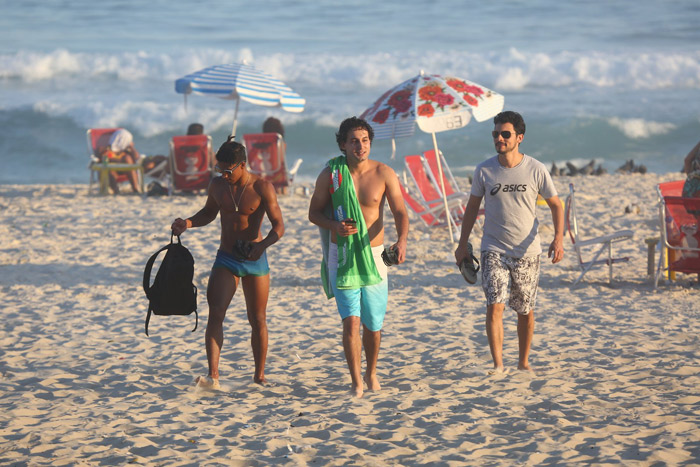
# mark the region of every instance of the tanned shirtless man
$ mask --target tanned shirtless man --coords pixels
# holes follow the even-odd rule
[[[222,175],[211,180],[204,208],[188,219],[177,218],[172,224],[174,234],[179,235],[190,228],[207,225],[221,213],[221,240],[216,259],[212,267],[207,290],[209,314],[205,338],[205,344],[208,363],[208,375],[196,378],[197,385],[209,389],[220,389],[219,378],[219,363],[223,339],[223,323],[227,309],[241,281],[245,298],[248,320],[252,328],[251,343],[255,364],[254,382],[261,384],[266,382],[264,372],[268,342],[266,311],[270,281],[266,249],[280,239],[284,232],[283,219],[273,185],[247,170],[245,147],[229,138],[220,148],[216,155],[217,164],[215,168]],[[271,230],[264,239],[261,233],[261,225],[266,214],[271,225]]]

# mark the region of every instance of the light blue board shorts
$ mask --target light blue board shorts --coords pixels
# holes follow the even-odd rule
[[[253,276],[266,276],[269,272],[269,266],[267,260],[266,253],[265,251],[257,261],[248,261],[250,260],[238,261],[232,254],[218,249],[216,258],[212,268],[223,268],[228,270],[234,275],[238,277]]]
[[[383,244],[372,248],[372,252],[378,272],[383,279],[379,284],[353,289],[338,289],[336,285],[338,257],[337,244],[330,243],[328,265],[330,283],[334,294],[338,311],[342,320],[350,316],[359,316],[363,324],[371,331],[375,332],[381,330],[386,312],[388,299],[387,267],[381,258],[384,248]]]

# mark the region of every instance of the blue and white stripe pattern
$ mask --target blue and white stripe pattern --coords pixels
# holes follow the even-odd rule
[[[257,105],[274,107],[281,106],[285,111],[298,113],[304,110],[305,100],[288,86],[281,81],[247,64],[243,63],[219,65],[206,68],[176,80],[175,89],[177,93],[190,94],[212,95],[224,99],[240,99]]]

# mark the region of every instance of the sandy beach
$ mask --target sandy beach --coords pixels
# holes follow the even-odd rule
[[[170,240],[169,225],[175,217],[192,215],[204,204],[204,195],[154,198],[87,196],[87,185],[0,185],[0,301],[4,306],[0,330],[0,465],[8,465],[402,465],[700,465],[700,288],[695,277],[680,274],[678,282],[661,284],[656,292],[647,274],[647,237],[658,236],[655,184],[683,178],[679,173],[554,178],[562,200],[575,182],[582,235],[588,237],[623,228],[635,230],[635,238],[616,247],[632,260],[615,268],[613,285],[607,284],[607,269],[595,269],[573,288],[578,272],[569,238],[565,238],[566,258],[558,265],[543,261],[531,359],[534,373],[516,372],[517,346],[514,312],[504,313],[506,375],[488,375],[491,362],[485,331],[485,302],[480,284],[468,286],[455,266],[447,229],[427,228],[412,214],[408,262],[390,270],[390,296],[378,372],[383,389],[358,400],[349,397],[350,382],[341,344],[341,325],[333,302],[324,298],[319,280],[320,250],[317,228],[307,221],[308,197],[298,194],[279,198],[287,229],[284,238],[269,250],[272,284],[268,310],[270,338],[265,387],[252,383],[253,361],[243,299],[238,293],[228,311],[221,367],[223,391],[214,393],[195,390],[193,379],[205,373],[206,283],[219,241],[219,223],[186,232],[181,239],[195,257],[195,283],[199,289],[200,327],[193,333],[194,317],[152,317],[149,338],[143,333],[147,302],[141,284],[146,259]],[[548,209],[539,207],[542,239],[549,243],[553,232]],[[391,221],[386,243],[395,238]]]

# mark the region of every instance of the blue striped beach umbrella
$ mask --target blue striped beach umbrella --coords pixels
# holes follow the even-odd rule
[[[175,80],[175,91],[185,95],[185,100],[188,94],[210,95],[223,99],[236,100],[232,131],[232,135],[236,135],[237,117],[240,100],[263,106],[280,107],[285,111],[298,113],[304,110],[305,100],[284,83],[268,74],[244,62],[240,64],[226,64],[209,67]]]

